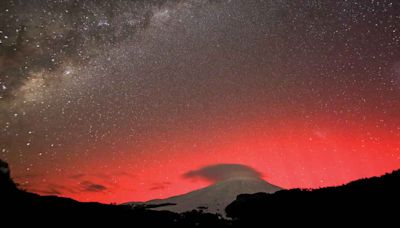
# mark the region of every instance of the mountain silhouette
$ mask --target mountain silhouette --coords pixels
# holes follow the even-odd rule
[[[114,205],[109,205],[98,203],[85,203],[66,198],[53,196],[42,196],[22,190],[12,181],[8,164],[0,160],[0,188],[1,226],[36,226],[40,227],[75,226],[103,226],[108,225],[114,227],[135,226],[180,227],[260,227],[277,225],[315,225],[322,226],[333,225],[338,226],[351,225],[362,226],[376,224],[380,226],[387,226],[398,227],[400,223],[399,217],[400,193],[400,170],[382,176],[359,180],[342,186],[310,190],[295,189],[289,190],[282,190],[272,193],[241,194],[230,204],[226,208],[226,215],[231,219],[225,219],[213,214],[206,213],[200,209],[182,213],[177,213],[165,211],[150,210],[144,206]],[[247,185],[247,181],[242,181],[243,185]]]
[[[359,225],[364,224],[371,224],[371,222],[379,222],[382,226],[386,221],[395,224],[400,224],[399,216],[400,196],[400,170],[379,177],[375,177],[354,181],[342,186],[317,189],[313,190],[301,189],[282,190],[272,194],[265,193],[247,194],[239,195],[236,200],[226,207],[227,216],[233,219],[236,225],[263,224],[269,224],[276,221],[282,225],[287,224],[292,224],[294,220],[298,225],[317,224],[322,221],[319,225],[328,223],[339,225],[347,224],[349,220]]]
[[[195,211],[179,214],[167,211],[153,211],[138,207],[133,208],[126,205],[110,205],[98,203],[85,203],[66,198],[54,196],[42,196],[19,189],[10,177],[10,171],[7,163],[0,160],[0,204],[1,210],[0,215],[0,226],[4,227],[13,226],[23,226],[54,227],[67,225],[72,226],[79,226],[83,225],[94,226],[99,226],[110,225],[120,227],[127,225],[133,226],[180,227],[209,227],[213,226],[226,227],[229,223],[215,215],[203,213]]]

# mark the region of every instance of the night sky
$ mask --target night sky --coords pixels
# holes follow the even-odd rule
[[[307,188],[342,184],[355,179],[377,175],[400,168],[400,1],[392,0],[339,1],[297,0],[130,0],[109,1],[57,0],[0,0],[0,158],[10,163],[13,178],[25,189],[42,194],[54,194],[84,201],[123,202],[161,198],[183,193],[208,185],[213,180],[187,175],[206,166],[222,164],[239,164],[252,168],[266,180],[284,188],[302,187]]]

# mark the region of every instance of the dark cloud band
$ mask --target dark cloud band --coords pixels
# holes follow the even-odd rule
[[[239,164],[218,164],[214,165],[208,166],[188,172],[183,175],[185,178],[203,178],[210,181],[214,182],[218,182],[234,178],[253,178],[260,179],[262,176],[262,174],[256,170],[248,166]]]

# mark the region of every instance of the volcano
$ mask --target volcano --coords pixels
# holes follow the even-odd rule
[[[207,187],[190,192],[185,194],[179,195],[164,199],[156,199],[141,203],[132,202],[128,204],[135,206],[143,206],[150,209],[162,211],[163,210],[180,213],[194,210],[198,210],[209,213],[218,214],[225,216],[225,207],[234,201],[239,194],[249,194],[261,192],[272,193],[283,189],[258,178],[244,177],[239,177],[237,178],[233,178],[218,182]]]

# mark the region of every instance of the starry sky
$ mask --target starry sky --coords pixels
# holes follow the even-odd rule
[[[284,188],[311,188],[342,184],[355,179],[377,175],[400,168],[400,2],[393,0],[333,0],[124,0],[111,1],[101,0],[1,0],[0,5],[0,158],[10,163],[13,178],[25,189],[38,193],[71,197],[80,201],[123,202],[167,197],[204,187],[213,182],[210,178],[194,178],[189,174],[211,165],[238,164],[253,169],[269,182]]]

